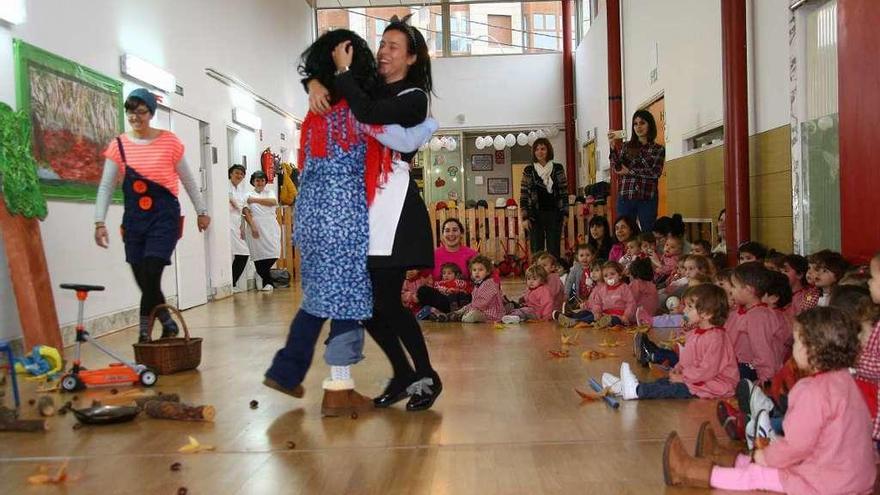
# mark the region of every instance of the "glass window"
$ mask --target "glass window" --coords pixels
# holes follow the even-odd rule
[[[534,21],[532,27],[532,28],[536,30],[540,29],[544,29],[544,16],[541,14],[534,14]]]
[[[800,200],[803,207],[803,227],[804,252],[811,253],[824,249],[839,251],[841,246],[840,229],[839,141],[838,96],[837,23],[837,0],[830,0],[811,8],[806,14],[806,51],[804,59],[806,67],[806,117],[800,124],[803,191]]]
[[[555,30],[556,28],[556,15],[546,14],[544,16],[544,28],[548,30]]]

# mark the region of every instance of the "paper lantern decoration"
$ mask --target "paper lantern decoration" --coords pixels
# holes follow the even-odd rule
[[[507,134],[504,139],[505,139],[505,145],[508,147],[513,147],[516,143],[516,139],[514,135],[512,134]]]
[[[556,136],[559,134],[559,130],[556,126],[551,126],[546,129],[545,134],[549,137],[551,138]]]
[[[446,148],[450,151],[455,151],[457,148],[457,143],[455,139],[451,137],[447,139]]]
[[[484,139],[484,143],[486,148],[493,146],[494,138],[491,136],[485,136]]]
[[[485,147],[484,138],[482,137],[477,137],[475,140],[475,145],[476,149],[481,150]]]
[[[436,152],[440,150],[442,146],[442,143],[439,137],[433,137],[430,141],[430,142],[429,146],[432,151]]]
[[[533,145],[537,138],[537,134],[535,131],[531,131],[528,135],[528,142],[529,146]]]
[[[494,146],[494,149],[499,151],[503,150],[506,146],[505,138],[503,136],[499,135],[494,138],[493,142]]]
[[[536,133],[538,139],[539,138],[546,138],[546,135],[544,131],[539,129]]]
[[[527,135],[523,133],[519,133],[517,136],[517,144],[521,146],[525,146],[529,144]]]

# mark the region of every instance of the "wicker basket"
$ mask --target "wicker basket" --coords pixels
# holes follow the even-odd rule
[[[183,327],[184,337],[167,338],[143,343],[137,343],[133,345],[136,363],[144,365],[155,371],[157,374],[164,375],[197,368],[201,360],[201,348],[202,338],[191,338],[186,323],[178,309],[170,305],[164,304],[154,308],[149,317],[149,327],[152,331],[156,317],[161,309],[167,309],[173,312]]]

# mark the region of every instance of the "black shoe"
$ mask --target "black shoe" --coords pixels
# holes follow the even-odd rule
[[[753,385],[751,381],[747,379],[741,379],[737,385],[735,391],[735,396],[737,400],[740,411],[748,418],[751,416],[750,405],[751,394]]]
[[[639,364],[643,367],[648,367],[651,357],[645,345],[646,337],[643,333],[637,332],[634,337],[634,349],[635,356]]]
[[[373,399],[373,402],[376,408],[386,408],[409,397],[411,395],[407,390],[407,388],[411,382],[404,380],[405,381],[400,381],[392,379],[386,387],[383,394]]]
[[[412,394],[406,406],[407,411],[418,411],[430,409],[442,391],[442,383],[436,374],[432,377],[425,377],[409,386],[407,390]]]
[[[163,330],[160,339],[172,338],[177,337],[179,333],[179,329],[177,325],[173,321],[166,326],[163,326]]]

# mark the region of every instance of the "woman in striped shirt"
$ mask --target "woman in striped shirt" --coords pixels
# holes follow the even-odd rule
[[[105,222],[106,214],[119,173],[123,175],[124,211],[121,228],[127,261],[131,266],[136,282],[141,290],[139,342],[150,341],[148,318],[153,308],[166,302],[161,289],[161,277],[165,266],[170,264],[171,255],[181,234],[182,220],[178,199],[179,183],[183,184],[198,213],[197,225],[200,231],[204,231],[210,223],[204,199],[184,157],[184,145],[173,133],[149,127],[157,106],[156,98],[146,89],[140,88],[131,92],[124,105],[132,132],[122,134],[109,144],[104,153],[106,159],[96,201],[94,238],[98,246],[108,248],[109,238]],[[158,314],[163,326],[162,338],[177,336],[178,329],[166,309]]]

